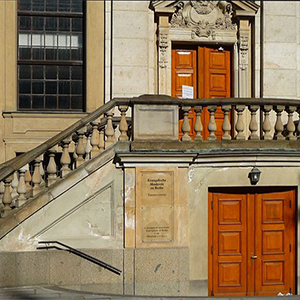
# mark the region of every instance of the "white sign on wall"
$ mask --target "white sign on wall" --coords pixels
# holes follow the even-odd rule
[[[193,99],[194,97],[194,88],[192,86],[182,85],[182,98]]]

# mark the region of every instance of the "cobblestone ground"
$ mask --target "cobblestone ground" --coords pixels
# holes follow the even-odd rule
[[[275,299],[279,300],[287,299],[300,299],[300,296],[292,296],[280,298],[276,297],[247,297],[231,298],[197,297],[158,297],[136,296],[127,296],[105,295],[69,290],[61,289],[57,287],[21,287],[19,288],[6,288],[0,289],[0,299],[22,299],[26,300],[33,299],[79,299],[86,299],[119,300],[123,299],[130,300],[140,300],[144,299],[154,300],[158,299],[162,300],[166,300],[203,299],[218,299],[227,300],[231,299],[240,300],[248,300],[253,299],[257,300],[262,299]]]

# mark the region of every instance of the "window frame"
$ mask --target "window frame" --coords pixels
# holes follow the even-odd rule
[[[86,112],[86,1],[82,0],[82,12],[46,11],[33,11],[31,5],[31,10],[23,11],[19,11],[20,0],[17,0],[17,83],[17,110],[29,112],[36,111],[41,112],[55,112],[59,113],[68,112],[77,113]],[[19,59],[19,36],[22,31],[20,28],[20,17],[25,17],[44,17],[67,18],[78,18],[82,19],[82,60],[52,60],[40,59],[40,60],[32,58],[32,53],[33,45],[30,46],[31,52],[31,59]],[[56,108],[46,108],[45,99],[46,95],[45,86],[44,88],[44,104],[43,108],[32,108],[32,99],[31,102],[30,108],[20,108],[20,95],[19,88],[20,74],[19,66],[52,66],[56,67],[65,66],[73,67],[74,66],[82,66],[82,74],[81,109],[76,109],[72,108],[70,103],[70,108],[66,109],[58,108],[59,104],[58,99],[59,95],[58,88],[56,94]],[[35,31],[31,26],[30,30],[26,30],[32,35]],[[57,76],[57,87],[61,80]],[[48,31],[44,28],[41,32],[44,34]],[[45,85],[46,79],[44,75],[43,82]],[[69,78],[70,85],[72,80],[70,76]],[[60,32],[59,28],[57,28],[56,32]],[[32,76],[31,74],[30,82],[32,83]],[[71,93],[69,94],[61,94],[64,95],[72,95]],[[33,96],[32,89],[30,95]],[[44,44],[43,49],[46,49]],[[71,33],[76,32],[72,30]]]

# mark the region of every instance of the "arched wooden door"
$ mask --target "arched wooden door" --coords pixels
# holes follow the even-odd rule
[[[285,191],[249,193],[210,193],[210,204],[209,245],[210,249],[209,260],[209,294],[216,296],[275,296],[279,293],[295,293],[295,221],[296,203],[294,189]]]
[[[220,48],[204,46],[206,47],[199,46],[195,49],[177,48],[172,50],[172,96],[180,98],[182,97],[182,85],[192,86],[194,89],[194,98],[227,98],[231,97],[231,56],[229,50],[224,50],[221,46]],[[221,140],[222,132],[223,113],[219,107],[215,115],[217,126],[216,137]],[[203,133],[205,140],[208,136],[207,125],[209,121],[209,117],[206,109],[203,114],[202,122],[205,129]],[[192,138],[194,134],[193,130],[195,117],[193,112],[191,111],[189,117],[191,129],[190,134]]]

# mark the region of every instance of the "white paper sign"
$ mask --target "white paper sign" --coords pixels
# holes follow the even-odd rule
[[[182,98],[193,99],[194,97],[194,88],[192,86],[182,85]]]

